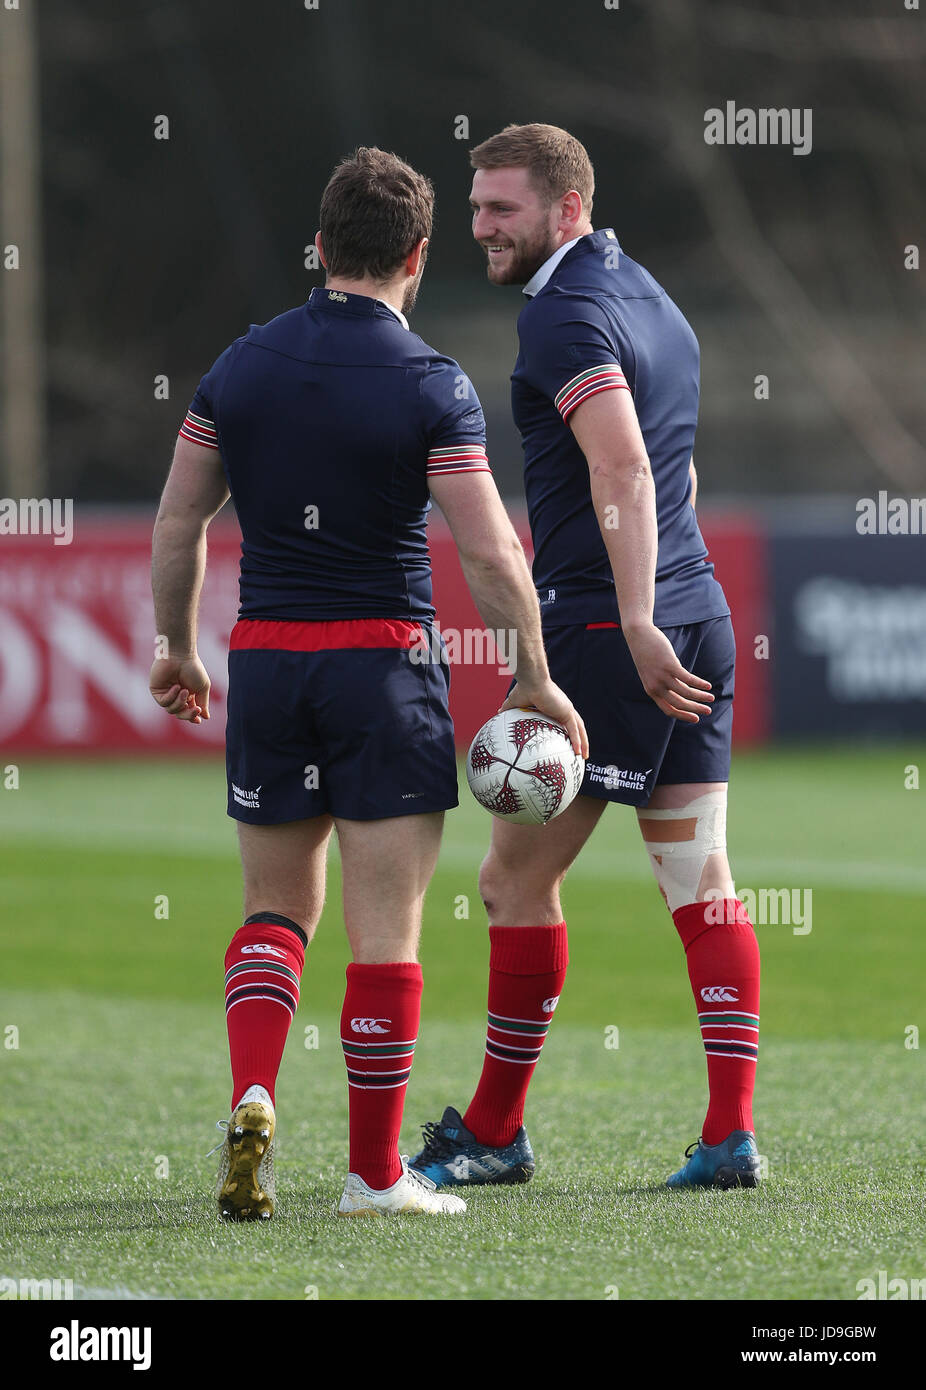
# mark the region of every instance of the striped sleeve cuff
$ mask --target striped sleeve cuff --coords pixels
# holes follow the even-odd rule
[[[612,389],[630,389],[620,368],[614,362],[586,369],[570,380],[555,397],[554,402],[564,421],[583,402],[599,392]]]
[[[188,412],[179,431],[180,436],[194,442],[209,448],[218,449],[216,429],[213,421],[189,411]]]
[[[471,444],[470,443],[431,449],[428,454],[427,477],[433,477],[446,474],[481,472],[491,472],[488,461],[486,450],[483,446]]]

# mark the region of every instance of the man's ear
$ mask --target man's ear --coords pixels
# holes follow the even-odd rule
[[[560,224],[571,227],[582,221],[583,215],[583,206],[581,196],[577,191],[571,190],[562,198]]]
[[[422,238],[409,255],[406,261],[406,271],[409,276],[413,277],[417,275],[420,268],[422,255],[429,242],[429,238]]]
[[[314,239],[314,243],[317,250],[323,267],[327,270],[327,260],[323,248],[320,232],[317,232]]]

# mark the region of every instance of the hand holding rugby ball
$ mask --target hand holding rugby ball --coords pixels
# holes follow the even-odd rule
[[[545,824],[565,810],[577,794],[584,778],[585,761],[574,752],[567,733],[561,725],[532,709],[506,709],[493,716],[476,734],[467,757],[467,777],[470,788],[479,803],[497,817],[518,824]]]

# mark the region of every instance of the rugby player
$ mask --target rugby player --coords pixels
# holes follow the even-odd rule
[[[429,181],[392,154],[362,147],[336,168],[323,194],[317,247],[328,276],[304,303],[235,340],[202,378],[182,427],[153,533],[153,585],[157,631],[169,648],[151,667],[150,691],[168,713],[197,725],[209,717],[209,679],[196,651],[196,621],[209,522],[231,494],[242,531],[239,619],[230,638],[227,732],[228,813],[237,821],[245,891],[243,921],[225,954],[227,1019],[233,1089],[217,1189],[221,1215],[238,1221],[268,1218],[274,1211],[275,1081],[298,998],[305,954],[323,907],[327,845],[334,826],[342,858],[344,917],[352,955],[340,1025],[349,1085],[349,1171],[338,1211],[344,1216],[394,1212],[461,1213],[466,1203],[411,1172],[397,1150],[405,1093],[418,1031],[422,982],[417,950],[423,898],[437,859],[444,811],[457,805],[456,765],[445,661],[423,659],[435,647],[425,515],[433,496],[448,520],[472,595],[487,626],[513,634],[520,696],[566,727],[577,751],[587,753],[584,728],[571,703],[549,678],[531,574],[488,467],[482,407],[462,370],[410,332],[406,317],[416,298],[432,226],[433,190]]]
[[[707,1058],[709,1106],[699,1139],[669,1186],[755,1186],[759,1166],[751,1111],[758,1040],[759,956],[755,933],[730,875],[725,834],[734,680],[734,638],[728,606],[696,524],[693,454],[699,391],[699,349],[693,330],[661,286],[620,248],[613,230],[592,228],[593,168],[581,142],[556,126],[511,126],[471,150],[473,235],[485,253],[492,285],[521,285],[527,299],[518,321],[520,348],[512,379],[513,414],[523,441],[526,495],[535,553],[533,566],[551,675],[584,713],[591,749],[581,793],[562,815],[542,828],[495,821],[479,884],[490,924],[489,1018],[483,1072],[466,1113],[447,1106],[441,1121],[424,1126],[424,1148],[411,1165],[443,1186],[527,1181],[535,1163],[523,1122],[524,1098],[566,976],[567,938],[559,886],[610,801],[634,806],[656,879],[682,941]]]

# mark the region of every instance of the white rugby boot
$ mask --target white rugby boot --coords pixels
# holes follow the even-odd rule
[[[454,1195],[438,1193],[433,1181],[408,1168],[408,1156],[401,1156],[402,1176],[390,1187],[382,1191],[372,1190],[357,1174],[348,1174],[337,1215],[345,1217],[373,1217],[407,1213],[444,1214],[463,1214],[466,1210],[466,1201]]]

